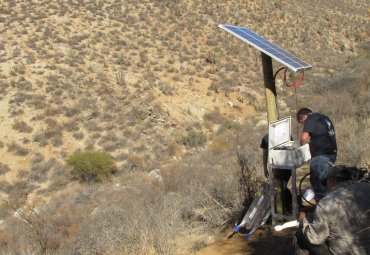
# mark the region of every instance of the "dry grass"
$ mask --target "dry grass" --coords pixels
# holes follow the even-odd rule
[[[354,5],[349,0],[301,3],[298,8],[294,0],[286,0],[275,3],[268,1],[145,1],[50,1],[37,4],[17,0],[1,2],[0,79],[0,119],[2,123],[0,173],[1,191],[7,195],[10,203],[1,218],[5,220],[0,231],[0,248],[6,254],[97,254],[190,254],[203,245],[206,235],[227,228],[237,220],[246,198],[251,197],[262,177],[259,143],[266,130],[255,124],[266,117],[260,53],[217,28],[220,23],[246,26],[312,64],[313,68],[305,77],[305,83],[298,90],[298,103],[329,115],[333,120],[338,134],[339,152],[338,162],[369,166],[369,83],[368,48],[357,47],[367,41],[368,4],[364,0]],[[64,161],[67,155],[78,149],[108,150],[119,165],[117,175],[102,184],[86,186],[70,181]],[[279,103],[282,115],[295,114],[295,97],[293,92],[278,85]],[[146,174],[154,166],[162,170],[164,183],[152,183]],[[15,208],[24,212],[24,218],[12,217]],[[38,198],[46,199],[44,203],[36,204]]]
[[[210,153],[189,158],[187,164],[172,165],[163,171],[164,183],[151,182],[140,173],[127,173],[118,177],[113,188],[109,188],[110,184],[84,186],[75,191],[72,196],[56,198],[46,206],[37,209],[37,215],[34,209],[18,207],[10,202],[10,206],[22,213],[20,219],[9,217],[8,222],[16,226],[2,229],[4,240],[2,247],[4,251],[23,252],[23,249],[48,254],[70,254],[76,252],[84,254],[91,254],[97,252],[106,252],[114,254],[180,254],[184,249],[193,250],[192,246],[196,244],[199,249],[200,237],[205,234],[213,228],[225,229],[240,217],[239,211],[244,200],[244,192],[248,186],[240,185],[241,173],[237,162],[227,161],[233,157],[228,151]],[[183,238],[191,238],[198,241],[190,244],[185,241],[179,241]],[[10,233],[22,236],[16,240]],[[48,162],[40,162],[46,170]],[[255,169],[251,169],[254,177]]]

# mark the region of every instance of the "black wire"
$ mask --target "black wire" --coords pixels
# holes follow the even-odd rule
[[[285,67],[282,67],[278,69],[275,73],[273,77],[274,82],[275,80],[277,75],[281,70],[286,69],[286,70],[289,68]]]

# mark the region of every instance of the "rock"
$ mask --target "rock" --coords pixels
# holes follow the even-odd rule
[[[153,181],[163,182],[163,178],[161,174],[160,169],[154,169],[150,171],[148,175],[149,175],[149,178]]]
[[[214,243],[215,243],[216,240],[215,240],[214,236],[208,236],[207,240],[206,241],[206,245],[210,245]]]
[[[283,101],[279,101],[279,105],[281,110],[285,110],[287,108],[287,104]]]
[[[268,121],[266,120],[259,120],[256,125],[255,127],[266,126],[268,125]]]

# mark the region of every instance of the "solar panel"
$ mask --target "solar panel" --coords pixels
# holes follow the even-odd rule
[[[294,72],[303,71],[312,68],[312,66],[306,63],[292,54],[281,48],[272,43],[266,39],[260,36],[254,32],[246,28],[242,27],[235,26],[229,25],[224,25],[220,24],[219,27],[224,30],[237,37],[247,43],[256,48],[277,61],[293,70]]]

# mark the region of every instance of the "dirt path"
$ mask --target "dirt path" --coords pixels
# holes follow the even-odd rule
[[[218,239],[212,244],[199,251],[196,255],[272,255],[284,255],[292,253],[292,237],[295,233],[295,229],[292,229],[284,231],[271,233],[267,227],[264,229],[259,230],[251,236],[249,240],[244,240],[242,236],[236,235],[229,239],[226,237]]]

